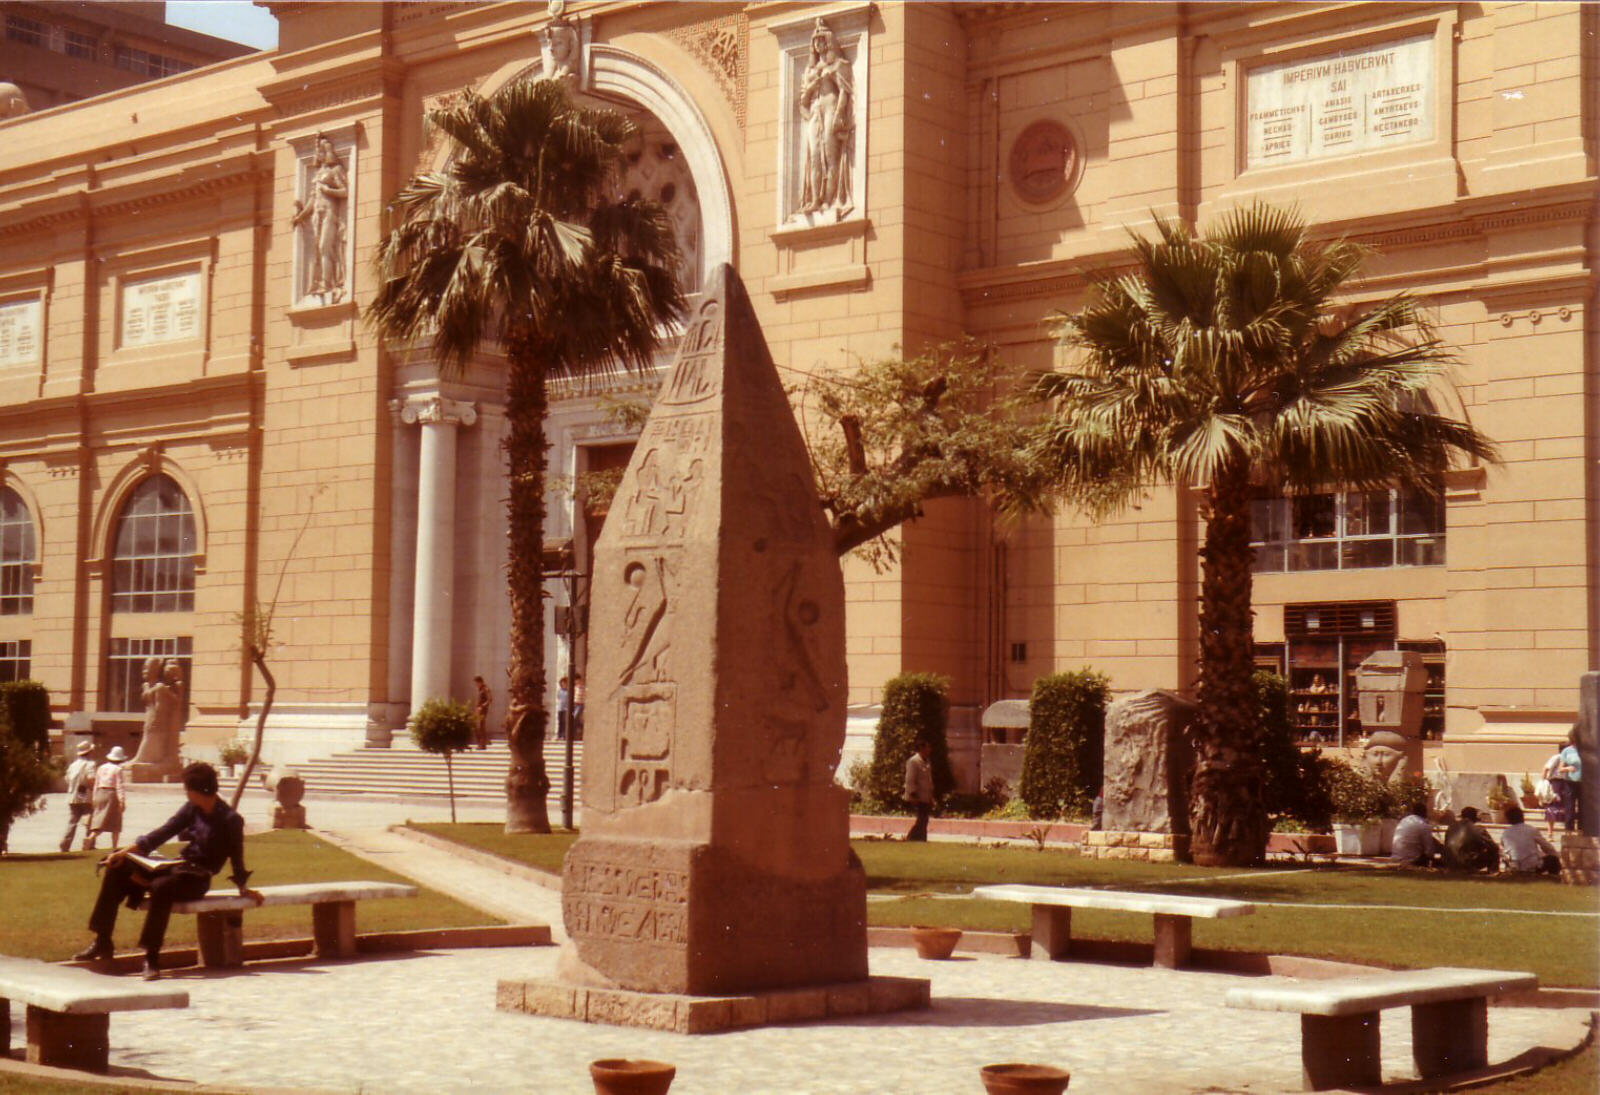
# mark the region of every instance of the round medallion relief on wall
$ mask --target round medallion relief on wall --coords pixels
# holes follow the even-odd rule
[[[1025,127],[1013,142],[1008,161],[1010,178],[1013,190],[1020,199],[1031,204],[1042,204],[1061,198],[1076,187],[1081,171],[1082,158],[1075,137],[1069,128],[1056,120],[1044,119],[1032,123]]]

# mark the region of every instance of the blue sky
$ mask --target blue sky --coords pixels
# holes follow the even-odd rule
[[[266,49],[276,48],[278,35],[277,20],[264,8],[255,6],[250,0],[166,0],[167,24]]]

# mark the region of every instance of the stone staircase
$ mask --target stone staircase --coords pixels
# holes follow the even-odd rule
[[[444,758],[398,740],[389,749],[366,748],[294,765],[311,795],[364,795],[405,798],[448,798],[448,784]],[[504,801],[505,781],[510,765],[510,750],[503,741],[494,741],[486,751],[471,750],[451,755],[456,799]],[[560,807],[566,742],[547,740],[544,747],[546,770],[552,784],[549,799],[552,809]],[[581,790],[582,742],[574,743],[574,787]]]

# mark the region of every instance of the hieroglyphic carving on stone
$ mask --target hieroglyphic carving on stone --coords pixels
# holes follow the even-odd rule
[[[723,319],[720,304],[713,298],[703,303],[699,312],[687,325],[680,342],[678,357],[661,391],[659,402],[668,406],[678,406],[703,402],[719,394],[720,373],[717,367],[724,340]]]
[[[646,561],[633,560],[626,566],[623,576],[627,600],[623,621],[622,647],[625,663],[616,683],[618,687],[669,679],[666,658],[670,643],[668,616],[671,608],[668,586],[669,568],[664,556],[656,556]]]
[[[687,943],[687,908],[689,881],[686,872],[575,859],[569,868],[576,884],[564,887],[564,920],[569,934],[615,938],[637,942]]]
[[[622,643],[624,666],[615,684],[616,720],[618,731],[617,797],[623,804],[640,805],[660,799],[670,780],[672,747],[676,728],[676,690],[668,660],[671,644],[671,569],[665,556],[656,555],[644,560],[634,559],[626,565],[623,575],[623,596],[627,597],[623,618]]]
[[[720,17],[668,31],[668,37],[677,42],[706,67],[715,78],[723,94],[733,108],[740,129],[745,127],[748,80],[748,17],[742,13]]]
[[[351,253],[349,214],[355,151],[354,140],[347,139],[341,147],[331,136],[318,133],[308,151],[299,158],[298,197],[290,224],[296,230],[294,304],[315,306],[339,303],[348,297]]]
[[[763,776],[774,785],[789,785],[805,781],[811,774],[807,770],[808,743],[816,716],[829,710],[829,695],[821,677],[818,626],[823,611],[805,587],[803,564],[798,559],[778,581],[771,594],[771,633],[768,643],[771,680],[776,687],[763,712],[770,729],[766,755],[763,759]],[[767,550],[767,542],[759,539],[754,546],[759,553]]]

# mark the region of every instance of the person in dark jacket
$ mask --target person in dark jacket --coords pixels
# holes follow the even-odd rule
[[[1478,823],[1479,812],[1473,807],[1462,808],[1458,820],[1448,827],[1444,840],[1444,864],[1448,869],[1476,872],[1496,873],[1500,858],[1498,845]]]
[[[208,892],[212,878],[229,862],[239,894],[260,906],[264,896],[246,886],[249,875],[244,862],[244,823],[242,817],[219,797],[217,773],[211,765],[199,761],[184,768],[183,779],[188,801],[164,824],[125,847],[116,849],[102,861],[103,874],[100,890],[88,924],[95,941],[74,959],[81,961],[108,959],[114,954],[113,935],[119,905],[126,900],[133,907],[148,898],[148,909],[139,942],[145,953],[144,980],[159,978],[160,952],[174,903],[198,899]],[[175,836],[187,841],[177,861],[157,868],[138,861],[129,853],[145,858]]]

